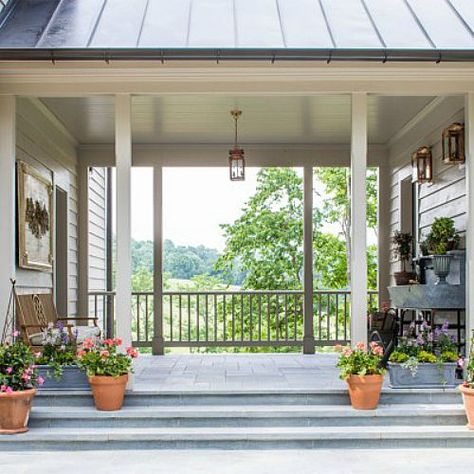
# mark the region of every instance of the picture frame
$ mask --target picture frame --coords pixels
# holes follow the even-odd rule
[[[49,179],[27,163],[19,161],[17,165],[18,203],[18,264],[20,268],[49,272],[53,272],[53,238],[54,234],[53,189],[52,175]]]

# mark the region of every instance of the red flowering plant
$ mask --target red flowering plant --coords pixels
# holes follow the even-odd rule
[[[132,347],[128,347],[124,353],[117,350],[122,344],[122,340],[119,338],[100,340],[95,340],[91,338],[84,339],[81,349],[77,351],[77,362],[78,366],[85,370],[88,376],[103,376],[118,377],[133,372],[132,363],[133,359],[138,357],[138,351]]]
[[[44,380],[38,373],[35,363],[36,363],[35,356],[29,347],[17,338],[19,334],[15,331],[9,341],[0,345],[0,393],[4,393],[9,394],[15,392],[29,390],[43,384]]]
[[[350,346],[344,347],[340,345],[336,345],[336,349],[340,354],[337,366],[340,370],[340,378],[346,380],[349,376],[354,375],[364,376],[367,375],[381,375],[385,373],[385,369],[381,365],[383,354],[383,348],[375,342],[370,343],[368,349],[365,344],[360,341],[353,350]]]

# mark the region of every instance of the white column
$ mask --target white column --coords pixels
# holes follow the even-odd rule
[[[366,211],[366,180],[367,158],[367,97],[365,93],[353,93],[352,98],[352,109],[351,118],[352,122],[351,143],[351,274],[351,341],[353,345],[359,341],[367,342],[367,270]]]
[[[474,282],[474,183],[474,91],[465,95],[465,129],[466,177],[466,204],[467,210],[466,251],[466,347],[466,351],[470,351],[470,341],[471,333],[474,328],[474,298],[471,293]]]
[[[78,213],[79,218],[78,237],[79,277],[78,286],[79,293],[78,306],[78,315],[86,318],[89,314],[89,168],[80,162],[81,158],[79,154],[78,175],[79,192],[78,195],[79,200]]]
[[[154,306],[154,333],[152,345],[152,353],[155,355],[164,355],[163,320],[163,235],[162,231],[163,199],[163,191],[162,166],[157,164],[154,168],[154,179],[153,183],[154,201],[153,205],[154,213]]]
[[[15,232],[16,219],[15,206],[15,148],[16,144],[15,133],[16,124],[15,115],[15,96],[0,96],[0,267],[1,271],[0,286],[0,337],[3,329],[11,287],[10,278],[15,278],[15,243],[16,239]]]
[[[305,166],[304,169],[304,331],[303,350],[304,354],[315,354],[314,337],[314,328],[313,321],[314,317],[313,310],[313,224],[312,220],[313,206],[313,170],[312,166]]]
[[[116,335],[122,338],[126,346],[131,345],[131,226],[131,176],[132,154],[131,117],[131,100],[128,94],[116,95],[115,102],[115,139],[116,161],[116,256]]]

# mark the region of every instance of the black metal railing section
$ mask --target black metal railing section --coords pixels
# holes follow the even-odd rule
[[[132,336],[134,345],[138,347],[153,347],[153,341],[158,336],[162,338],[165,347],[201,347],[302,346],[304,335],[304,291],[262,291],[197,291],[193,292],[173,291],[163,291],[161,311],[156,317],[162,319],[163,335],[155,334],[155,305],[153,292],[133,292],[132,297]],[[319,346],[350,343],[350,300],[351,292],[347,290],[315,290],[313,298],[313,321],[314,343]],[[115,292],[90,292],[90,309],[93,315],[99,317],[105,335],[113,336],[115,316]],[[368,292],[368,307],[378,306],[378,293],[372,290]]]

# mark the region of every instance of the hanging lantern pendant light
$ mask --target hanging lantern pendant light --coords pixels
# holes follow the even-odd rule
[[[242,114],[242,110],[235,109],[230,112],[234,120],[235,124],[235,129],[234,144],[233,148],[229,152],[229,163],[230,181],[241,181],[245,180],[245,167],[244,150],[238,147],[238,119]]]

